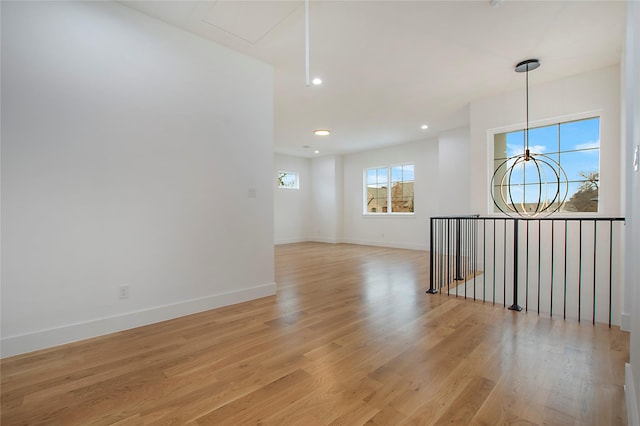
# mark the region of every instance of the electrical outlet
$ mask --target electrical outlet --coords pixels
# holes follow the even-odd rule
[[[121,285],[119,288],[119,299],[125,299],[129,298],[129,286],[127,285]]]

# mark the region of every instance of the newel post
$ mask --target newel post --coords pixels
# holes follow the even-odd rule
[[[514,221],[513,232],[514,234],[513,241],[514,242],[513,247],[513,304],[507,309],[517,311],[522,311],[522,307],[518,305],[518,225],[519,219],[515,218]],[[506,297],[506,293],[504,296]]]

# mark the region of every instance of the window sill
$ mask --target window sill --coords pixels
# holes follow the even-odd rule
[[[364,218],[395,218],[412,219],[416,218],[415,213],[363,213],[362,216]]]

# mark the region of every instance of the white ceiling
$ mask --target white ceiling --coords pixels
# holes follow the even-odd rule
[[[505,0],[492,7],[489,1],[311,1],[310,6],[310,51],[311,77],[320,76],[324,83],[320,86],[305,87],[304,1],[235,1],[122,1],[125,5],[273,65],[275,72],[275,152],[311,157],[317,148],[321,155],[350,152],[433,137],[442,131],[469,124],[468,106],[471,101],[511,90],[524,89],[523,75],[513,72],[514,65],[522,59],[539,58],[542,66],[530,75],[530,86],[619,63],[624,41],[625,5],[624,1],[523,1]],[[312,130],[326,127],[333,132],[329,137],[314,136]],[[419,129],[424,122],[430,126],[428,130]]]

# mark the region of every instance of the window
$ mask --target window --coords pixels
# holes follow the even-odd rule
[[[291,189],[299,189],[299,183],[298,174],[294,172],[288,171],[278,171],[277,182],[278,188]]]
[[[567,175],[568,185],[567,197],[564,206],[559,210],[565,212],[598,212],[600,141],[600,121],[599,116],[585,119],[565,122],[529,129],[529,148],[532,153],[545,155],[558,162]],[[494,134],[494,172],[507,158],[524,153],[524,130]],[[528,172],[528,168],[524,166],[513,170],[511,181],[512,195],[521,199],[513,201],[532,204],[538,201],[538,180],[532,181],[530,176],[534,175],[535,171]],[[504,171],[498,171],[494,184],[499,183]],[[555,194],[557,184],[553,184],[551,192]],[[501,166],[505,171],[510,164]],[[499,212],[498,208],[494,205],[494,212]]]
[[[403,164],[394,166],[386,167],[371,168],[364,171],[365,190],[364,193],[364,213],[371,214],[414,213],[414,164]]]

